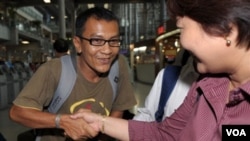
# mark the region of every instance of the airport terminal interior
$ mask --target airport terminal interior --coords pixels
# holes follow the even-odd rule
[[[53,48],[53,42],[58,38],[64,38],[70,43],[70,53],[74,51],[72,43],[72,38],[74,35],[74,23],[76,15],[80,12],[95,6],[99,6],[107,8],[116,13],[120,20],[120,38],[123,40],[120,48],[120,53],[126,56],[130,67],[131,82],[134,88],[137,101],[137,105],[132,109],[129,110],[136,115],[136,108],[144,105],[145,98],[149,92],[151,87],[158,72],[168,63],[173,63],[173,59],[178,53],[180,49],[179,36],[179,31],[175,26],[175,22],[169,19],[167,15],[166,4],[166,0],[75,0],[0,0],[0,133],[5,137],[7,141],[16,141],[18,134],[28,129],[28,128],[13,122],[9,119],[8,113],[12,102],[29,79],[41,64],[52,59],[54,55]]]

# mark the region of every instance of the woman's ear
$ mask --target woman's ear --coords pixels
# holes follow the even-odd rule
[[[230,26],[230,31],[226,36],[225,34],[225,38],[224,36],[226,42],[226,46],[228,46],[228,47],[232,45],[230,44],[236,45],[237,44],[238,30],[236,27],[236,25],[235,27],[232,23]]]

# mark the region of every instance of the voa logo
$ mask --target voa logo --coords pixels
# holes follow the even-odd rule
[[[228,136],[246,136],[246,133],[244,129],[226,129],[226,132]]]

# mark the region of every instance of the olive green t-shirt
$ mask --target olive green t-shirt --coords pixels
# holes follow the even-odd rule
[[[77,78],[75,84],[71,93],[59,110],[58,113],[67,114],[76,112],[78,109],[83,108],[89,109],[94,112],[106,115],[110,114],[111,110],[118,110],[120,111],[129,109],[133,107],[136,103],[136,102],[132,86],[129,77],[128,70],[124,57],[119,57],[119,71],[118,92],[113,103],[113,92],[112,87],[109,81],[108,77],[102,77],[99,82],[95,83],[90,82],[83,77],[80,73],[77,73]],[[61,63],[60,59],[56,58],[49,61],[40,66],[38,70],[34,73],[32,77],[14,101],[14,104],[19,106],[33,108],[37,109],[42,110],[49,105],[52,99],[58,84],[61,72]],[[48,141],[51,139],[46,139]],[[52,140],[55,141],[55,139]]]

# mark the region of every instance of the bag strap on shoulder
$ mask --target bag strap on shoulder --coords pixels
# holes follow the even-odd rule
[[[163,76],[162,81],[162,85],[160,99],[157,111],[155,113],[155,117],[156,121],[161,122],[164,114],[164,108],[173,89],[177,81],[182,68],[187,62],[188,59],[190,55],[188,51],[186,50],[185,50],[182,56],[182,66],[169,65],[165,67]]]
[[[114,101],[117,96],[118,90],[119,74],[119,66],[118,59],[116,59],[116,60],[112,65],[109,72],[108,77],[112,87],[113,93],[113,103]]]
[[[74,65],[72,61],[75,59],[71,59],[71,55],[65,55],[60,58],[61,60],[62,65],[61,76],[59,80],[59,82],[57,88],[55,92],[51,103],[48,109],[50,113],[56,113],[68,97],[72,90],[74,85],[75,85],[76,77],[76,70]]]
[[[164,108],[169,97],[176,83],[179,76],[181,70],[181,66],[168,65],[164,70],[163,78],[162,83],[160,99],[158,107],[158,109],[155,114],[155,118],[158,122],[162,121],[162,120],[164,113]]]

